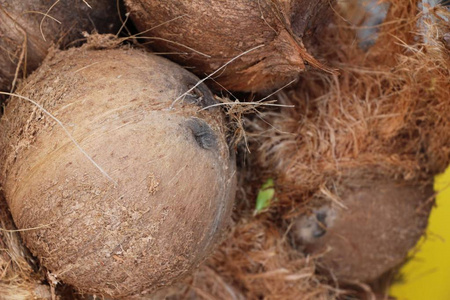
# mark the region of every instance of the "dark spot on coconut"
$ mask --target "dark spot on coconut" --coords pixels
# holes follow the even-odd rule
[[[317,222],[314,224],[316,225],[314,231],[313,230],[313,235],[316,239],[325,235],[327,231],[327,225],[326,221],[327,217],[327,213],[323,211],[321,211],[316,213],[316,218]]]
[[[184,99],[190,103],[192,103],[198,106],[205,107],[204,102],[203,104],[204,96],[204,95],[199,89],[195,88],[187,94],[186,95]]]
[[[327,205],[316,209],[314,209],[311,214],[304,215],[294,222],[296,222],[294,235],[296,235],[295,238],[300,244],[306,244],[313,243],[319,238],[324,236],[327,232],[329,228],[333,226],[334,221],[336,217],[336,211]]]
[[[200,119],[196,118],[192,118],[187,121],[186,125],[191,131],[198,145],[202,148],[208,150],[212,150],[217,148],[217,139],[213,131],[208,124],[204,121]]]
[[[327,217],[327,213],[323,211],[320,211],[316,213],[316,217],[318,222],[319,222],[325,226],[326,228],[326,224],[325,222]]]
[[[326,228],[320,226],[316,226],[314,231],[313,232],[313,237],[315,238],[319,238],[325,235],[327,231],[326,232]]]
[[[210,106],[216,103],[218,103],[214,100],[213,96],[209,90],[203,85],[204,86],[200,85],[199,86],[195,88],[189,93],[185,96],[185,100],[198,106],[202,107],[202,108]]]
[[[192,89],[184,98],[185,101],[192,103],[202,108],[210,106],[218,102],[213,98],[213,95],[206,85],[202,83],[197,86],[196,85],[198,82],[198,78],[193,75],[186,78],[186,82],[185,84],[189,90]]]

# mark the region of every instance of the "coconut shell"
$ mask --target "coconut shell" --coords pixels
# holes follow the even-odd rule
[[[255,1],[251,0],[227,1],[205,1],[199,0],[187,1],[125,0],[132,19],[145,38],[146,44],[157,51],[168,53],[168,57],[186,67],[201,77],[211,74],[234,58],[251,49],[261,46],[237,59],[213,76],[217,87],[235,91],[265,92],[278,88],[298,78],[299,73],[305,71],[307,63],[320,68],[325,68],[308,53],[303,42],[311,39],[319,25],[327,22],[332,1],[326,0]]]
[[[91,50],[87,47],[66,51],[53,53],[17,93],[30,98],[50,112],[65,126],[67,132],[39,108],[15,97],[10,100],[1,122],[1,161],[5,162],[1,169],[0,179],[17,228],[36,228],[22,233],[25,244],[56,280],[72,285],[81,292],[114,297],[127,297],[152,292],[182,278],[196,267],[210,254],[228,223],[235,193],[235,163],[226,141],[226,130],[223,117],[218,109],[198,111],[203,107],[215,102],[205,85],[200,85],[174,105],[173,100],[197,83],[199,78],[164,58],[131,49]],[[68,133],[79,143],[79,149],[69,137]]]
[[[47,1],[39,0],[16,1],[10,0],[0,0],[0,91],[10,91],[17,72],[18,80],[38,67],[45,57],[51,44],[58,44],[64,47],[73,42],[78,42],[83,37],[82,32],[117,33],[120,24],[115,1],[101,0],[92,1],[74,0]],[[85,3],[89,3],[90,7]]]
[[[426,202],[427,198],[432,200],[433,192],[431,187],[425,188],[400,184],[381,180],[362,183],[352,187],[341,188],[340,206],[335,203],[326,205],[321,208],[315,210],[313,216],[302,216],[294,222],[292,234],[299,244],[304,245],[306,254],[319,256],[318,265],[324,270],[342,282],[369,282],[376,279],[389,270],[402,263],[408,252],[417,242],[423,234],[427,224],[432,201]],[[358,180],[352,179],[353,185]],[[311,219],[313,222],[304,222]]]

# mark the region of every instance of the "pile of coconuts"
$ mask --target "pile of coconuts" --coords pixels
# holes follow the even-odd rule
[[[396,37],[414,46],[418,38],[409,35],[417,24],[411,21],[401,28],[396,20],[415,20],[418,8],[394,0],[377,44],[365,52],[352,42],[354,32],[332,17],[340,6],[329,0],[253,1],[165,1],[145,0],[105,1],[24,1],[19,5],[0,0],[0,90],[6,99],[0,123],[0,182],[1,218],[0,292],[7,300],[19,295],[24,299],[73,299],[91,295],[115,299],[184,298],[251,299],[265,297],[333,299],[344,293],[340,288],[368,290],[405,260],[406,255],[423,234],[434,197],[431,179],[450,163],[450,110],[448,84],[448,49],[431,45],[426,57],[406,52],[397,43]],[[233,115],[224,108],[247,103],[231,102],[216,95],[237,92],[241,99],[265,99],[271,92],[288,87],[276,95],[285,107],[265,108],[263,113],[242,117],[251,140],[235,141]],[[275,194],[265,211],[254,211],[256,195],[265,179],[273,177]],[[431,37],[439,37],[449,29],[446,24],[433,24]]]

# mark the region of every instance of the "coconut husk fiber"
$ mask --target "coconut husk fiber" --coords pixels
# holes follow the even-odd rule
[[[416,1],[392,0],[386,21],[380,27],[377,42],[366,51],[359,47],[355,35],[356,27],[339,7],[336,8],[333,25],[328,28],[317,47],[330,66],[339,69],[340,75],[312,74],[303,77],[295,88],[281,92],[277,97],[282,104],[293,104],[296,108],[266,109],[257,117],[246,120],[251,153],[247,155],[240,177],[240,188],[233,217],[234,223],[228,237],[211,258],[204,263],[191,277],[173,288],[161,292],[158,296],[178,299],[335,299],[348,294],[355,295],[353,299],[388,299],[382,291],[378,295],[372,286],[361,284],[346,290],[336,283],[317,273],[316,256],[307,256],[293,247],[289,240],[287,232],[291,218],[305,210],[313,199],[323,197],[323,193],[333,194],[332,183],[342,183],[350,178],[361,177],[369,180],[381,177],[404,181],[425,186],[432,182],[432,176],[442,171],[449,164],[450,148],[450,126],[449,51],[445,43],[445,33],[449,31],[448,25],[437,17],[418,28],[421,12]],[[17,233],[2,231],[0,295],[7,299],[27,299],[36,286],[45,286],[47,295],[52,292],[45,271],[34,265],[25,252],[10,252],[19,241]],[[276,179],[277,200],[267,212],[254,216],[255,199],[259,187],[269,176]],[[11,223],[2,224],[2,228],[14,229]],[[15,243],[8,236],[16,236]],[[2,295],[20,295],[7,298]],[[345,1],[346,6],[353,1]]]
[[[418,23],[421,16],[416,2],[404,3],[400,1],[390,1],[391,7],[385,23],[380,26],[381,31],[375,45],[365,52],[353,43],[355,37],[350,30],[334,30],[334,36],[326,37],[330,41],[335,40],[333,48],[329,45],[322,47],[322,53],[328,52],[328,62],[340,69],[340,76],[317,75],[313,78],[303,80],[296,88],[279,95],[282,103],[295,105],[296,109],[285,109],[267,114],[273,127],[267,131],[262,139],[259,154],[261,164],[282,175],[281,181],[295,185],[296,191],[308,193],[317,189],[330,179],[346,172],[364,173],[364,168],[374,168],[382,176],[429,182],[435,174],[442,172],[448,165],[450,153],[449,114],[450,110],[449,69],[449,52],[444,43],[444,34],[449,32],[449,23],[435,19],[435,23],[425,23],[420,30]],[[444,8],[440,13],[449,15]]]

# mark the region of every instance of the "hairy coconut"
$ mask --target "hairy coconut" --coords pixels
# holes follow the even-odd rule
[[[403,262],[408,252],[417,242],[424,232],[428,221],[428,217],[432,202],[423,202],[433,197],[432,189],[413,186],[403,186],[392,182],[376,181],[370,181],[363,183],[359,182],[356,186],[343,188],[340,204],[326,204],[313,210],[312,215],[305,215],[295,220],[292,234],[297,243],[304,246],[306,253],[319,256],[319,266],[334,277],[343,282],[367,282],[377,279],[385,272],[395,267]],[[353,186],[359,180],[353,179]]]
[[[334,1],[324,0],[256,1],[250,0],[228,1],[205,1],[201,0],[187,1],[125,0],[137,28],[148,38],[148,43],[153,49],[167,53],[170,58],[187,67],[201,77],[212,73],[233,59],[247,51],[253,49],[228,65],[212,77],[220,86],[230,90],[260,92],[276,89],[298,78],[299,73],[305,70],[307,63],[320,68],[325,68],[308,53],[304,45],[310,41],[319,25],[328,21],[329,9]]]
[[[175,64],[163,58],[132,49],[91,50],[87,47],[52,53],[17,93],[32,100],[43,108],[24,103],[24,98],[11,98],[1,122],[1,182],[16,225],[19,229],[34,228],[21,233],[25,243],[53,278],[76,287],[79,291],[114,297],[125,297],[154,291],[179,279],[193,269],[211,253],[229,219],[235,192],[235,162],[227,144],[223,117],[218,109],[200,110],[204,106],[214,103],[212,95],[205,85],[200,85],[184,97],[184,101],[172,102],[181,94],[197,83],[198,78]],[[62,123],[57,123],[43,109],[50,113]]]
[[[120,23],[116,6],[116,1],[100,0],[93,1],[73,0],[46,1],[42,0],[15,1],[11,0],[0,0],[0,91],[9,91],[16,75],[20,78],[38,67],[45,57],[51,44],[68,45],[78,39],[82,38],[82,31],[90,33],[94,31],[101,33],[114,33],[118,30]]]

